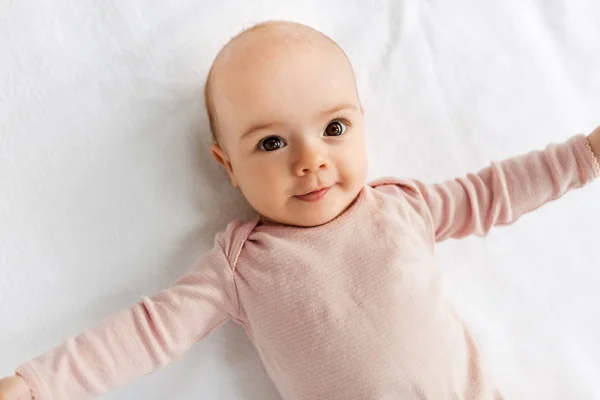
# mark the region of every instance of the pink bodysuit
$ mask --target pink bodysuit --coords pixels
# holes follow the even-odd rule
[[[504,225],[600,175],[598,165],[584,135],[576,136],[564,143],[495,164],[473,175],[430,186],[414,180],[381,180],[363,188],[356,200],[344,213],[325,225],[307,228],[261,224],[260,217],[250,222],[233,221],[216,239],[214,249],[202,257],[194,268],[170,287],[152,297],[142,297],[140,303],[18,368],[17,373],[27,380],[37,400],[87,399],[151,372],[177,359],[191,346],[230,319],[242,325],[258,351],[268,373],[285,400],[326,400],[497,399],[502,398],[485,372],[474,340],[442,294],[440,276],[434,265],[434,244],[447,238],[486,234],[493,225]]]

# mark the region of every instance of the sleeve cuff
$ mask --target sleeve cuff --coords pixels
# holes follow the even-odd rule
[[[37,384],[40,380],[38,374],[32,369],[25,365],[21,365],[15,372],[16,375],[22,377],[26,382],[29,387],[31,392],[32,400],[49,400],[51,399],[42,398],[40,395],[41,392],[39,387]]]
[[[586,136],[586,147],[588,151],[588,153],[592,159],[592,163],[594,167],[595,174],[594,178],[600,176],[600,162],[597,155],[594,152],[592,148],[588,138]]]
[[[583,183],[588,183],[600,176],[600,165],[596,157],[586,136],[582,134],[572,137],[572,143],[577,156],[577,161],[579,165],[580,173],[583,174]]]

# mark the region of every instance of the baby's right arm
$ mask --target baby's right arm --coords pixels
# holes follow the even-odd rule
[[[84,399],[99,395],[137,378],[148,374],[180,357],[183,352],[238,312],[237,297],[233,280],[233,271],[227,257],[228,246],[223,235],[218,235],[214,250],[204,255],[192,271],[178,280],[173,286],[150,298],[144,297],[133,307],[119,313],[95,328],[69,339],[63,344],[20,366],[16,371],[17,376],[0,382],[0,400],[19,400],[23,399],[46,400]],[[28,390],[26,394],[23,389],[24,385]]]

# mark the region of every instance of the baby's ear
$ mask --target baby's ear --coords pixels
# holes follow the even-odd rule
[[[239,188],[233,171],[231,162],[230,162],[228,157],[224,150],[216,143],[211,145],[211,152],[213,156],[218,163],[223,166],[229,176],[231,183],[234,188]]]

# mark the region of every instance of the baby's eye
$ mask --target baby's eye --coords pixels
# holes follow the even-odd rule
[[[259,144],[259,149],[270,152],[281,148],[285,146],[285,144],[282,139],[276,136],[271,136],[262,140]]]
[[[341,121],[332,121],[326,127],[324,132],[325,136],[339,136],[343,135],[346,131],[347,129],[347,125]]]

